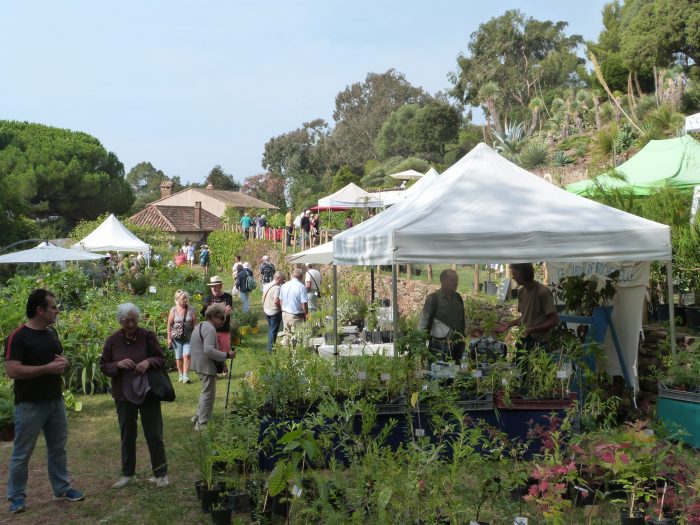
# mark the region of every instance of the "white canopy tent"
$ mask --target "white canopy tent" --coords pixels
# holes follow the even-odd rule
[[[411,169],[389,175],[389,177],[398,180],[416,180],[422,178],[424,175],[416,170]]]
[[[352,182],[345,187],[326,197],[319,199],[318,204],[318,208],[333,207],[361,208],[374,207],[378,207],[382,206],[381,201],[370,193],[362,189]]]
[[[690,115],[685,118],[685,132],[687,133],[700,131],[700,113],[695,113],[697,114]]]
[[[132,233],[112,214],[87,236],[76,244],[74,247],[89,251],[98,252],[116,251],[131,252],[141,251],[145,253],[149,252],[149,245],[139,239]]]
[[[336,236],[333,241],[334,263],[340,265],[367,265],[409,263],[474,263],[547,261],[558,262],[593,262],[668,261],[667,270],[670,278],[671,257],[670,228],[569,193],[513,164],[482,143],[437,178],[435,182],[374,217]],[[632,349],[636,362],[636,344]],[[436,221],[438,216],[445,220]]]
[[[0,264],[36,263],[92,260],[103,259],[105,255],[78,250],[59,247],[47,241],[44,241],[34,248],[11,253],[0,256]]]
[[[311,264],[333,264],[333,242],[331,241],[295,254],[289,255],[287,258],[288,262],[302,264],[306,263]]]

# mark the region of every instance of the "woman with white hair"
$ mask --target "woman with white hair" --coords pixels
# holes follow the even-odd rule
[[[100,361],[100,368],[105,375],[111,377],[111,392],[115,402],[121,437],[121,477],[111,488],[122,488],[134,480],[136,461],[137,418],[140,415],[143,432],[147,442],[154,476],[149,481],[155,482],[157,487],[163,487],[169,484],[165,449],[163,441],[163,425],[160,401],[151,397],[148,393],[149,387],[146,371],[150,368],[164,368],[164,355],[155,333],[139,327],[140,309],[132,303],[123,303],[117,307],[117,317],[121,328],[107,338]]]
[[[187,291],[181,290],[177,290],[175,294],[175,306],[170,310],[167,323],[167,339],[168,347],[173,347],[176,359],[176,365],[178,370],[179,376],[178,382],[187,383],[191,383],[188,374],[190,366],[190,356],[191,352],[190,343],[190,338],[195,326],[197,325],[197,319],[195,311],[193,307],[189,305],[189,295]]]

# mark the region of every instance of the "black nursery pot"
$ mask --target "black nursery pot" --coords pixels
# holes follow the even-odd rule
[[[650,524],[655,525],[674,525],[676,521],[672,518],[651,518]]]
[[[247,492],[233,491],[228,491],[228,499],[231,506],[233,510],[237,513],[245,513],[250,511],[250,497]]]
[[[620,519],[621,525],[645,525],[645,513],[638,510],[634,511],[634,517],[630,517],[627,509],[620,509]]]
[[[215,525],[230,525],[232,519],[233,509],[230,505],[221,509],[211,509],[210,513],[212,521]]]
[[[201,507],[203,512],[208,513],[211,511],[211,506],[220,501],[221,497],[224,492],[224,488],[221,486],[216,486],[211,489],[209,489],[202,487],[201,492]]]

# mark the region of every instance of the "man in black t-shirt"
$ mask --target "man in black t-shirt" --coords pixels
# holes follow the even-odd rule
[[[26,511],[26,487],[28,475],[28,463],[40,432],[43,431],[47,447],[48,472],[55,500],[78,501],[84,499],[83,493],[71,487],[68,479],[66,445],[68,434],[66,415],[62,394],[61,376],[67,365],[58,336],[51,326],[56,321],[59,311],[54,294],[43,289],[36,289],[29,296],[26,308],[27,322],[18,328],[8,337],[6,345],[6,372],[14,381],[15,407],[15,437],[10,464],[6,498],[10,501],[10,512],[16,513]]]
[[[204,298],[200,317],[205,318],[206,309],[212,304],[217,303],[223,303],[225,307],[226,319],[221,327],[217,328],[217,337],[219,341],[221,351],[226,352],[230,349],[230,317],[232,309],[233,299],[232,295],[223,291],[222,279],[218,276],[212,276],[208,285],[211,291],[210,295]]]

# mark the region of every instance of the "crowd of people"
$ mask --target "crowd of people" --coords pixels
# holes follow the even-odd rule
[[[15,403],[15,437],[10,462],[7,492],[11,513],[26,510],[28,465],[40,432],[45,436],[49,479],[56,500],[81,501],[85,494],[71,486],[68,475],[66,448],[68,434],[61,379],[67,365],[60,340],[52,326],[60,313],[54,293],[43,288],[30,292],[26,306],[27,321],[11,334],[6,345],[6,372],[14,381]],[[139,418],[148,447],[153,476],[149,479],[159,488],[169,484],[160,399],[151,394],[148,370],[163,370],[166,357],[155,332],[139,326],[141,311],[133,303],[122,303],[115,309],[119,328],[106,339],[100,361],[100,369],[109,378],[119,427],[121,464],[120,476],[112,486],[116,490],[133,482],[135,477],[137,422]],[[200,383],[200,397],[191,420],[194,430],[202,430],[211,419],[216,393],[216,375],[226,371],[225,361],[236,357],[231,342],[231,318],[234,294],[241,297],[244,311],[249,308],[250,292],[258,286],[251,265],[237,257],[232,269],[234,281],[232,293],[225,292],[220,276],[212,276],[208,283],[210,290],[198,315],[191,305],[187,291],[177,290],[167,320],[167,345],[173,348],[180,382],[190,384],[189,371],[196,372]],[[318,308],[323,285],[321,272],[312,265],[294,268],[289,279],[271,263],[269,256],[264,255],[258,267],[264,315],[268,323],[267,352],[272,351],[281,329],[283,346],[294,346],[298,327]],[[451,358],[459,362],[465,350],[465,316],[463,299],[457,291],[458,276],[455,270],[447,269],[440,274],[440,288],[426,297],[418,327],[429,332],[429,348],[436,358]],[[518,299],[519,318],[498,325],[498,333],[519,325],[523,331],[520,351],[547,345],[552,330],[560,324],[550,289],[535,280],[533,264],[512,264],[510,268],[514,279],[521,287]]]

